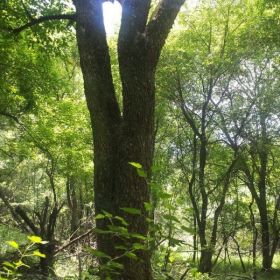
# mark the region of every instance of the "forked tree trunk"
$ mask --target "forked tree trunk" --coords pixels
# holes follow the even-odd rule
[[[77,15],[77,37],[86,98],[91,118],[94,142],[94,176],[95,206],[96,214],[104,210],[113,214],[124,216],[119,208],[126,207],[131,207],[140,209],[143,215],[125,216],[129,223],[129,231],[147,235],[148,231],[144,203],[149,201],[149,188],[145,179],[138,176],[133,167],[127,163],[132,161],[140,163],[146,171],[150,171],[152,163],[154,127],[155,89],[155,72],[161,49],[184,0],[162,0],[148,23],[151,0],[132,0],[120,1],[122,5],[122,20],[118,43],[118,52],[120,72],[123,92],[123,110],[121,114],[116,97],[111,71],[111,66],[102,13],[102,0],[75,0]],[[152,279],[150,260],[148,252],[140,250],[138,257],[142,259],[137,261],[127,258],[120,259],[124,267],[122,274],[117,279],[137,280],[148,280]],[[97,234],[97,249],[113,257],[118,256],[115,247],[120,241],[108,235]],[[106,229],[107,221],[102,219],[96,221],[97,228]]]

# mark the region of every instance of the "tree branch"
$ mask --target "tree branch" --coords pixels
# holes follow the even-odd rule
[[[163,46],[171,28],[180,9],[183,4],[184,4],[185,0],[162,0],[158,5],[148,24],[147,25],[145,33],[146,34],[148,49],[150,52],[151,57],[157,58],[152,62],[156,65],[160,55],[160,52]]]
[[[75,21],[76,19],[76,14],[60,14],[56,15],[52,15],[42,16],[38,18],[34,19],[27,23],[17,28],[10,30],[14,33],[17,34],[23,31],[24,30],[29,28],[33,26],[47,21],[58,20],[66,20]]]
[[[4,111],[0,111],[0,115],[7,117],[11,119],[17,123],[17,124],[21,124],[20,123],[19,119],[15,116],[9,113]]]
[[[132,0],[128,1],[124,1],[122,7],[122,17],[120,30],[119,37],[119,45],[123,48],[129,47],[137,34],[143,33],[145,30],[149,12],[151,0]]]
[[[22,223],[20,218],[18,214],[11,205],[6,196],[4,193],[4,192],[0,187],[0,199],[2,199],[2,200],[6,206],[9,210],[13,217],[20,226],[24,231],[29,232],[25,225],[25,224]]]
[[[176,78],[177,85],[177,89],[179,96],[179,105],[186,120],[191,127],[193,131],[194,134],[200,138],[200,140],[202,139],[202,135],[193,118],[185,104],[185,102],[183,96],[183,89],[179,73],[177,73]]]
[[[77,237],[66,244],[63,245],[57,249],[56,248],[55,255],[61,251],[67,248],[73,244],[77,242],[86,237],[93,232],[94,232],[95,228],[93,228],[89,230],[85,233]]]
[[[22,1],[24,0],[21,0],[22,5],[26,15],[30,21],[33,21],[34,19],[32,15],[29,11],[24,2]]]
[[[26,212],[19,206],[17,206],[15,210],[15,211],[22,219],[28,226],[33,232],[35,235],[39,235],[39,230],[33,222],[28,216]]]

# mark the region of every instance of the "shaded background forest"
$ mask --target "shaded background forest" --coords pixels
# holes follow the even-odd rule
[[[263,279],[279,279],[280,197],[279,177],[280,173],[280,100],[279,96],[280,76],[279,36],[280,24],[280,6],[278,1],[239,1],[202,1],[190,7],[187,2],[179,15],[163,51],[157,71],[156,88],[156,136],[152,176],[147,178],[151,191],[151,201],[146,203],[150,226],[149,236],[134,236],[138,241],[133,243],[125,257],[136,258],[135,251],[150,250],[154,279],[208,279],[207,272],[217,279]],[[35,279],[38,267],[64,279],[97,279],[97,258],[102,253],[95,250],[95,230],[93,196],[92,132],[83,90],[83,84],[76,45],[73,22],[48,22],[14,35],[8,30],[23,25],[30,15],[37,17],[55,11],[71,11],[71,6],[65,1],[2,1],[0,5],[0,167],[0,221],[1,261],[14,259],[14,254],[6,242],[14,239],[24,248],[27,235],[41,236],[49,244],[39,247],[46,258],[28,260],[30,270],[22,268],[25,278]],[[116,38],[112,35],[109,39],[113,76],[117,89],[117,97],[122,101],[116,49]],[[111,235],[126,236],[126,222],[119,217],[122,227],[111,227]],[[140,176],[146,177],[145,171],[137,163],[133,163]],[[133,215],[140,215],[136,208],[123,209]],[[97,219],[113,219],[108,212]],[[120,269],[116,261],[109,269]],[[32,8],[27,10],[25,2]]]

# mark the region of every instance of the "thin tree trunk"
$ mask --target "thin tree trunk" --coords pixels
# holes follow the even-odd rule
[[[200,260],[199,267],[199,271],[202,273],[211,273],[212,269],[212,259],[213,253],[211,249],[206,248],[201,250]]]
[[[70,175],[67,179],[66,185],[66,189],[68,205],[70,212],[70,221],[71,239],[72,239],[76,238],[79,234],[78,230],[79,230],[80,225],[80,221],[82,217],[81,203],[77,194],[77,192],[75,184],[75,179],[71,176]]]
[[[193,242],[193,255],[192,260],[194,264],[196,262],[196,258],[198,249],[197,242],[197,222],[196,217],[194,212],[193,215],[193,223],[194,227]]]
[[[55,246],[53,242],[52,241],[46,244],[42,245],[39,246],[39,248],[40,252],[46,255],[46,258],[40,258],[40,266],[41,272],[44,276],[48,277],[50,275],[54,275],[54,271],[53,268],[54,264]]]
[[[252,264],[253,268],[253,279],[256,279],[257,269],[256,263],[257,259],[257,249],[258,231],[256,225],[255,218],[252,206],[253,206],[254,200],[252,200],[252,201],[249,205],[250,217],[251,223],[253,230],[253,239],[252,248],[253,260]]]
[[[233,240],[236,245],[239,258],[242,268],[243,272],[246,273],[246,268],[242,258],[242,255],[240,250],[240,246],[237,240],[233,237],[232,238]]]

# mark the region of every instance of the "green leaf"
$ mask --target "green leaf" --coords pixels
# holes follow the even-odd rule
[[[172,194],[170,194],[162,192],[163,193],[159,193],[158,196],[163,199],[167,199],[172,197]]]
[[[109,230],[105,230],[97,228],[95,228],[95,232],[101,234],[112,234],[113,232]]]
[[[139,163],[135,162],[129,162],[130,165],[138,169],[141,169],[142,167],[143,166]]]
[[[122,210],[127,213],[135,215],[141,215],[141,210],[136,208],[129,208],[125,207],[123,208],[119,208]]]
[[[128,224],[125,220],[125,219],[119,216],[115,216],[114,219],[119,220],[124,226],[128,226]]]
[[[112,214],[104,210],[102,210],[102,213],[106,216],[104,217],[111,218],[114,216]]]
[[[115,248],[119,250],[123,250],[127,251],[129,249],[125,246],[121,245],[116,245]]]
[[[125,227],[112,225],[108,225],[108,229],[112,231],[113,232],[122,234],[126,234],[128,231],[129,230]]]
[[[0,280],[7,280],[7,278],[4,278],[0,276]]]
[[[148,211],[152,211],[153,208],[151,203],[145,202],[144,201],[144,206],[147,212]]]
[[[33,243],[42,244],[43,241],[41,237],[33,235],[34,236],[28,236],[27,238]]]
[[[131,252],[127,252],[126,254],[125,252],[125,256],[131,259],[136,259],[134,260],[138,259],[136,255],[137,254],[135,254]]]
[[[3,269],[5,271],[9,274],[13,274],[14,272],[8,268],[4,266]],[[5,280],[7,280],[6,278]]]
[[[5,261],[4,263],[3,261],[3,265],[7,267],[13,268],[14,270],[15,266],[15,265],[9,262]]]
[[[34,256],[37,256],[41,258],[46,258],[46,255],[42,253],[38,250],[35,250],[33,253]]]
[[[6,242],[9,243],[7,244],[14,248],[17,249],[19,249],[19,246],[17,242],[15,241],[10,241]]]
[[[133,243],[132,246],[133,249],[136,250],[146,250],[147,249],[145,245],[140,243]]]
[[[130,236],[134,238],[136,238],[141,240],[145,240],[148,238],[146,237],[145,236],[138,233],[131,233]]]
[[[175,261],[175,257],[171,255],[170,254],[169,259],[170,263],[173,263]]]
[[[123,269],[123,265],[115,261],[110,261],[106,264],[109,266],[115,269]]]
[[[87,251],[92,255],[95,257],[100,258],[105,258],[110,259],[111,257],[103,252],[92,248],[91,247],[87,247],[86,250]]]
[[[22,260],[18,260],[20,261],[14,262],[14,263],[17,269],[18,268],[22,266],[26,266],[24,267],[31,268],[29,266],[22,262]]]
[[[137,173],[139,177],[147,178],[147,174],[146,171],[145,171],[142,169],[137,169]]]
[[[107,217],[105,215],[100,213],[101,214],[97,214],[95,217],[96,220],[101,219],[103,219]]]

